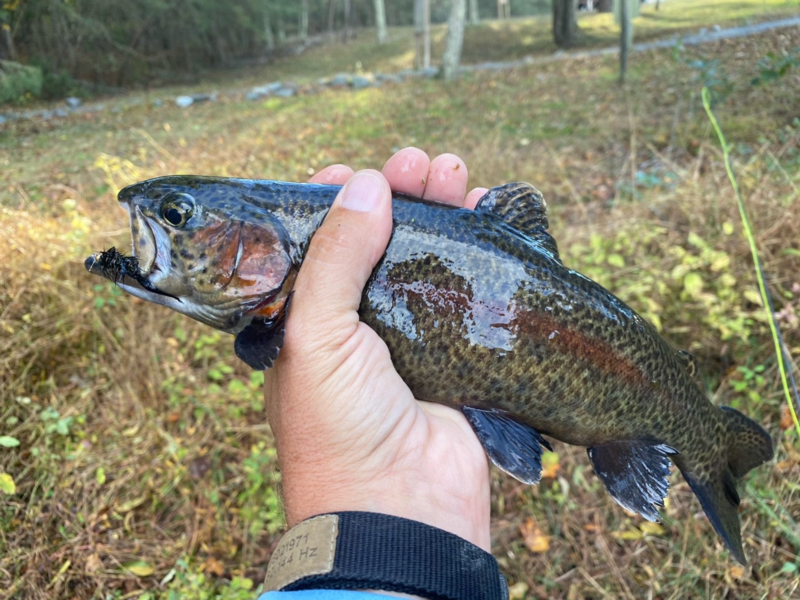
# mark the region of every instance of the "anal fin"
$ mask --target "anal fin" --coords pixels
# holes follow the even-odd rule
[[[587,451],[596,473],[600,478],[613,498],[624,508],[642,515],[646,519],[654,522],[659,520],[658,507],[662,507],[669,485],[667,478],[670,472],[670,461],[669,456],[678,453],[668,445],[638,440],[623,440],[592,446]]]
[[[500,469],[526,484],[536,484],[541,480],[541,466],[542,445],[552,451],[551,445],[534,429],[514,420],[502,411],[478,409],[464,406],[462,411],[475,432],[490,459]]]
[[[234,347],[236,355],[244,362],[254,370],[263,370],[271,368],[278,355],[283,344],[286,317],[291,299],[290,293],[283,306],[273,319],[257,316],[240,332],[236,335]]]

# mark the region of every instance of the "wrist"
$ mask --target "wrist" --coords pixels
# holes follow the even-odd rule
[[[451,533],[489,552],[491,548],[489,487],[487,482],[485,497],[461,497],[444,493],[436,485],[426,486],[417,483],[409,490],[403,484],[403,478],[383,480],[361,481],[355,477],[350,477],[345,485],[317,477],[304,477],[295,480],[285,477],[283,487],[284,502],[287,524],[292,527],[305,520],[320,514],[346,512],[359,512],[383,514],[419,522]]]

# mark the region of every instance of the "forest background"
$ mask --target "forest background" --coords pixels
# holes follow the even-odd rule
[[[612,12],[580,11],[577,3],[526,0],[463,2],[461,69],[450,82],[434,77],[443,60],[455,2],[430,0],[431,71],[415,71],[420,39],[412,0],[386,1],[384,37],[373,0],[326,1],[3,0],[0,15],[0,52],[7,63],[35,68],[39,90],[12,94],[0,120],[0,598],[250,599],[256,595],[272,550],[283,529],[278,472],[262,402],[260,374],[252,374],[233,356],[231,339],[160,307],[144,304],[84,272],[83,261],[92,251],[113,246],[129,250],[127,219],[114,198],[121,186],[161,174],[188,173],[302,181],[329,163],[376,168],[398,148],[415,144],[430,153],[456,152],[467,161],[473,186],[528,180],[542,190],[564,262],[606,286],[657,327],[673,344],[698,356],[700,384],[716,404],[735,406],[763,424],[775,438],[777,460],[754,471],[742,484],[742,520],[748,567],[732,562],[684,480],[674,473],[661,525],[626,513],[609,498],[588,464],[585,450],[558,444],[546,456],[542,485],[523,486],[495,471],[492,475],[493,551],[509,581],[513,598],[617,599],[788,598],[800,596],[800,441],[792,429],[749,253],[717,142],[700,103],[700,89],[709,88],[747,202],[781,328],[795,363],[800,348],[800,25],[787,25],[736,38],[717,36],[729,28],[798,17],[797,0],[669,0],[645,4],[631,18],[633,41],[676,40],[671,46],[630,52],[625,84],[619,82],[622,30]],[[705,44],[680,43],[681,37],[706,30]],[[86,110],[71,110],[64,97],[74,95]],[[175,103],[176,95],[199,99],[189,104]]]

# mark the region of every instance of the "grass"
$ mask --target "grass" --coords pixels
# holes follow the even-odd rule
[[[141,303],[85,273],[81,262],[89,252],[114,245],[127,248],[127,219],[113,199],[117,188],[142,178],[180,172],[303,180],[330,161],[377,167],[396,148],[413,143],[432,154],[452,150],[465,158],[475,186],[530,180],[549,198],[552,228],[566,263],[601,282],[662,329],[667,338],[698,355],[702,383],[715,402],[738,407],[764,425],[777,440],[777,460],[747,477],[742,513],[748,568],[731,562],[684,480],[674,474],[663,525],[653,528],[615,505],[592,472],[583,449],[557,445],[543,484],[530,488],[493,473],[493,547],[517,598],[788,598],[799,593],[800,448],[782,399],[780,379],[737,211],[698,93],[704,83],[717,93],[716,113],[724,128],[791,356],[800,354],[800,124],[796,122],[796,70],[777,82],[753,87],[760,57],[800,46],[800,30],[790,29],[686,49],[679,61],[667,50],[632,55],[628,87],[616,86],[616,59],[603,57],[471,75],[452,85],[429,81],[252,103],[235,96],[185,109],[145,105],[51,122],[13,122],[0,129],[0,339],[0,432],[20,445],[0,448],[0,469],[13,479],[16,493],[0,496],[0,589],[8,598],[253,598],[282,525],[275,462],[260,394],[260,377],[252,375],[233,357],[231,339],[156,306]],[[757,8],[783,4],[727,3],[726,19],[763,18]],[[281,66],[296,76],[316,77],[311,54]],[[271,68],[240,74],[239,84],[278,78]],[[349,65],[358,42],[335,49]],[[510,33],[503,36],[510,46],[526,44]],[[712,15],[702,26],[722,21]]]

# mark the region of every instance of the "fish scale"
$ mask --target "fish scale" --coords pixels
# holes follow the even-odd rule
[[[417,398],[461,409],[495,465],[526,484],[540,481],[543,435],[586,448],[596,473],[617,503],[653,521],[667,493],[670,460],[677,465],[736,561],[745,562],[739,523],[736,479],[773,457],[773,440],[759,425],[734,409],[714,406],[694,379],[695,363],[690,354],[674,350],[654,328],[605,288],[562,264],[555,241],[547,231],[546,203],[539,192],[529,184],[515,183],[490,189],[473,211],[396,194],[393,198],[393,232],[388,246],[365,286],[358,316],[386,342],[395,368]],[[118,198],[130,213],[134,254],[141,272],[123,272],[119,285],[133,295],[166,306],[236,336],[235,353],[254,369],[270,368],[279,355],[295,277],[313,235],[339,190],[338,186],[171,175],[122,189]],[[119,257],[100,254],[86,260],[87,270],[109,278],[120,278],[101,266],[120,263]]]

